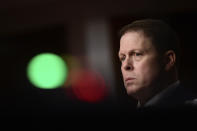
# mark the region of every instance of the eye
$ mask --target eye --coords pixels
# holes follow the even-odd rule
[[[124,61],[126,57],[125,56],[121,56],[120,59],[121,63],[122,62]]]
[[[137,53],[136,51],[135,56],[142,56],[142,53]]]
[[[141,59],[143,55],[144,54],[137,52],[135,52],[134,55],[135,60],[140,61],[138,60],[142,60]]]

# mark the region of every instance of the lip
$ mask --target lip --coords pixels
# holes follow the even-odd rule
[[[130,78],[126,78],[125,81],[125,82],[130,81],[132,81],[136,78],[128,77]]]

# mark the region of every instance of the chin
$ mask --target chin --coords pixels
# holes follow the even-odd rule
[[[135,96],[137,93],[138,95],[139,89],[140,88],[134,85],[127,85],[126,88],[127,94],[130,96]]]

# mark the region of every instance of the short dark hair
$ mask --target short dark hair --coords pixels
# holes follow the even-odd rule
[[[143,32],[145,36],[149,38],[157,50],[161,55],[165,53],[165,52],[169,50],[173,50],[175,52],[176,56],[176,66],[179,67],[180,61],[180,42],[176,32],[166,23],[164,21],[157,19],[142,19],[144,20],[139,20],[132,22],[132,23],[125,26],[120,30],[120,39],[125,33],[129,32],[136,31],[136,32],[141,31]]]

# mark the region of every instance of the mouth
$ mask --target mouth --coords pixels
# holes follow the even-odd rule
[[[125,80],[126,84],[127,82],[131,82],[136,78],[128,77],[130,78],[126,78]]]

